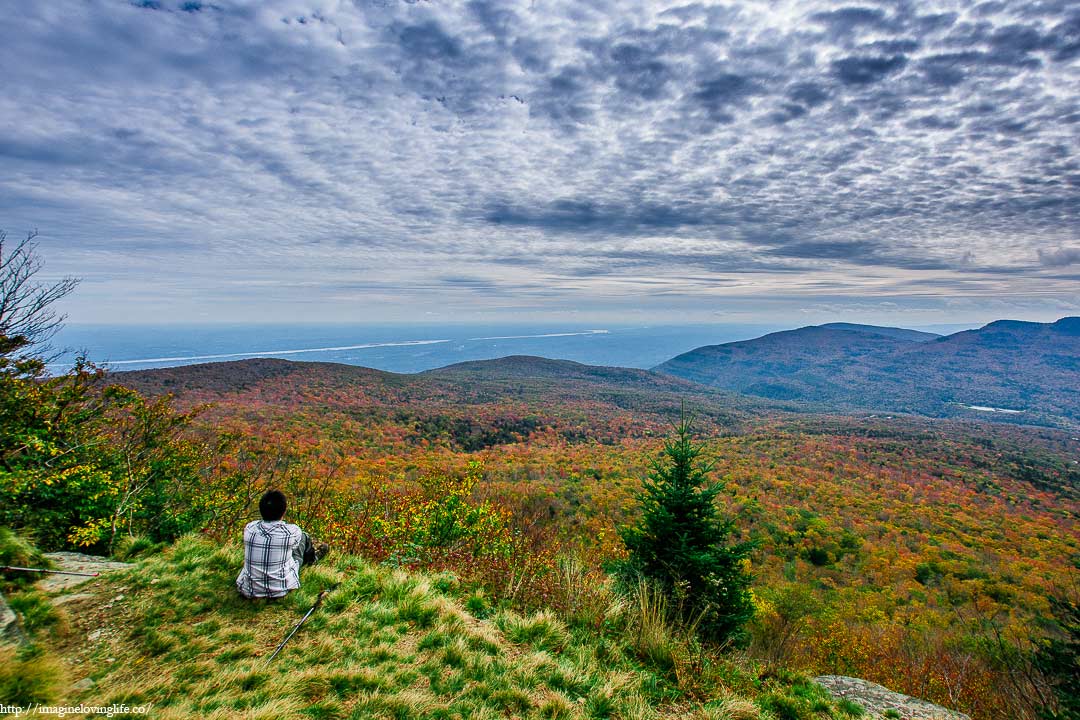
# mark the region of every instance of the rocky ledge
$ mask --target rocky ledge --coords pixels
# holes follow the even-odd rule
[[[101,557],[72,552],[44,553],[51,562],[53,569],[86,574],[87,575],[64,575],[47,573],[36,577],[36,588],[48,593],[56,593],[65,591],[91,579],[94,575],[130,567],[129,563],[117,562]],[[25,638],[20,629],[17,616],[0,594],[0,642],[25,642]],[[62,595],[52,600],[57,605],[72,599],[77,596]]]
[[[867,713],[866,717],[875,720],[889,718],[907,720],[971,720],[968,715],[919,699],[891,691],[880,685],[861,679],[842,676],[829,675],[816,677],[815,681],[822,685],[837,699],[845,699],[863,708]]]

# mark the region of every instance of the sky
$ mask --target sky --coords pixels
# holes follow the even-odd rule
[[[0,56],[0,228],[15,236],[36,228],[47,280],[73,274],[82,284],[63,306],[71,323],[334,322],[778,322],[796,325],[837,320],[911,326],[1008,318],[1046,321],[1080,313],[1080,8],[1067,0],[964,2],[778,0],[730,3],[512,0],[200,1],[8,0]]]

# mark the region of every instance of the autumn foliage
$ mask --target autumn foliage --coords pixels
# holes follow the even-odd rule
[[[521,360],[509,372],[494,364],[487,380],[477,372],[403,376],[357,368],[274,361],[253,361],[112,376],[140,394],[94,389],[64,407],[68,433],[26,450],[4,446],[8,465],[1,474],[7,523],[23,524],[53,505],[39,501],[60,484],[59,468],[75,467],[65,494],[83,504],[49,519],[52,545],[91,542],[106,548],[116,533],[171,535],[193,529],[230,541],[254,512],[254,500],[269,486],[287,492],[293,520],[339,549],[388,564],[449,572],[476,591],[479,605],[554,610],[577,625],[603,631],[608,562],[627,558],[617,529],[640,521],[638,496],[683,401],[697,412],[703,455],[716,460],[706,480],[725,484],[714,500],[739,521],[730,528],[732,543],[753,543],[746,568],[753,575],[750,655],[765,665],[815,673],[854,674],[967,712],[975,718],[1036,717],[1039,694],[1048,691],[1034,658],[1051,636],[1049,597],[1068,592],[1079,553],[1076,441],[1056,430],[906,419],[790,415],[662,379],[571,368],[572,377],[551,376],[551,365],[531,376]],[[10,393],[46,393],[38,421],[57,408],[56,398],[87,377],[9,386]],[[108,439],[109,451],[70,451],[91,428]],[[89,495],[69,484],[105,472]],[[157,528],[149,521],[176,513],[176,525]]]

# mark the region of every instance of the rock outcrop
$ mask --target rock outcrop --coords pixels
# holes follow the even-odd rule
[[[88,555],[75,552],[53,552],[44,554],[52,563],[55,569],[71,572],[90,573],[103,573],[115,570],[122,570],[132,566],[128,563],[111,561],[104,557]],[[53,593],[73,587],[91,579],[90,577],[70,575],[46,574],[36,583],[38,589],[46,592]]]
[[[889,718],[907,720],[971,720],[968,715],[948,709],[930,702],[894,692],[880,685],[861,679],[842,676],[829,675],[816,677],[815,681],[822,685],[837,699],[845,699],[867,710],[867,717],[875,720]]]

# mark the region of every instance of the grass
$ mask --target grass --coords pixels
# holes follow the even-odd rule
[[[8,566],[46,568],[50,566],[43,554],[35,547],[31,538],[5,527],[0,527],[0,566]],[[22,587],[26,587],[38,579],[37,574],[18,571],[0,572],[0,591],[7,592]]]
[[[145,557],[130,568],[81,585],[84,597],[64,604],[70,628],[41,625],[37,642],[48,651],[24,658],[0,657],[0,690],[19,682],[18,697],[96,705],[152,703],[155,718],[354,718],[358,719],[579,718],[742,720],[781,720],[785,701],[806,718],[835,718],[834,706],[815,704],[799,680],[762,680],[733,660],[702,665],[695,683],[709,682],[709,698],[680,689],[678,640],[665,650],[653,626],[635,633],[654,608],[618,611],[628,618],[620,631],[603,637],[566,621],[551,610],[524,615],[492,607],[487,599],[445,575],[429,577],[372,565],[354,557],[340,557],[302,572],[303,588],[274,603],[252,603],[238,597],[232,584],[243,557],[239,546],[218,547],[205,539],[187,536],[165,551]],[[272,663],[267,659],[323,589],[333,588],[324,602]],[[50,655],[65,660],[67,679]]]
[[[845,698],[839,700],[838,705],[838,709],[843,713],[851,717],[860,717],[866,714],[865,708]],[[901,716],[895,710],[889,709],[884,712],[887,717],[893,717],[889,715],[890,712],[895,713],[896,718]]]
[[[27,647],[0,646],[0,704],[26,706],[37,703],[51,703],[59,697],[63,683],[63,670],[59,662],[48,654],[40,646],[32,645]]]

